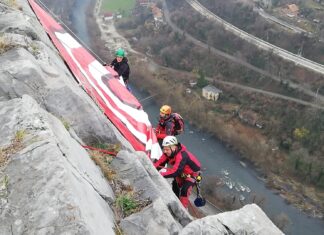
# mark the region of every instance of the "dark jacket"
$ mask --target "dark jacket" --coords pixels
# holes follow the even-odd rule
[[[175,126],[174,119],[172,115],[171,114],[168,118],[164,119],[165,118],[161,118],[160,117],[159,122],[155,130],[155,131],[157,138],[162,140],[167,136],[173,135],[172,136],[176,135],[175,130]]]
[[[116,72],[117,72],[119,76],[122,76],[124,81],[126,82],[129,78],[130,70],[128,63],[128,59],[125,57],[123,57],[122,61],[119,63],[118,63],[116,58],[111,62],[110,66],[112,66]]]

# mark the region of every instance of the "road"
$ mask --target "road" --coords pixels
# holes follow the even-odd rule
[[[292,53],[260,39],[238,28],[224,20],[219,17],[210,11],[197,1],[195,0],[186,0],[187,3],[198,12],[207,18],[222,26],[226,30],[233,33],[233,34],[250,43],[253,44],[259,48],[272,53],[279,56],[285,60],[293,62],[295,65],[306,68],[317,73],[324,75],[324,65],[315,62],[298,55]]]
[[[282,99],[300,104],[318,109],[324,110],[324,106],[321,106],[317,104],[290,97],[282,95],[275,93],[262,90],[245,86],[239,84],[231,83],[233,82],[228,82],[212,79],[208,79],[224,85],[229,85],[233,87],[239,88],[244,90],[252,92],[261,93],[264,95],[270,96]]]
[[[303,33],[307,34],[309,33],[305,30],[296,26],[290,24],[271,15],[270,15],[263,10],[263,9],[256,8],[252,9],[257,12],[258,12],[258,14],[267,20],[273,22],[291,30],[297,33]]]

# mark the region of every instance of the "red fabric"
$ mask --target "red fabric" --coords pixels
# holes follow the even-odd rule
[[[157,139],[159,139],[163,140],[167,135],[165,131],[165,130],[166,129],[161,126],[159,124],[155,130],[155,132]]]
[[[138,101],[125,87],[120,85],[115,78],[119,76],[112,68],[104,67],[86,50],[75,40],[45,11],[33,0],[28,0],[41,23],[60,53],[60,54],[67,64],[75,77],[85,90],[93,99],[97,103],[104,113],[132,145],[136,151],[145,151],[154,158],[158,158],[161,154],[161,150],[158,145],[157,140],[154,134],[153,129],[148,120],[147,114],[142,110],[142,106]]]
[[[180,190],[180,198],[179,196],[180,201],[185,208],[188,208],[189,204],[189,198],[191,194],[192,190],[193,187],[195,183],[195,179],[191,178],[186,178],[176,177],[176,179],[178,186]]]
[[[124,103],[128,105],[137,109],[142,109],[142,106],[134,96],[133,94],[129,92],[125,92],[124,89],[125,87],[120,83],[119,79],[105,79],[105,81],[104,81],[113,93]]]
[[[189,194],[188,192],[189,195],[185,196],[181,196],[180,199],[180,201],[185,208],[188,208],[189,204],[189,196],[190,196],[192,187],[191,188]]]

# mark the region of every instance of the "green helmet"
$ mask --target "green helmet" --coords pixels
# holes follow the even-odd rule
[[[115,55],[118,57],[124,57],[125,55],[125,51],[123,49],[119,48],[116,52]]]

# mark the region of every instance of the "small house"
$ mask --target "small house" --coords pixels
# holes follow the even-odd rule
[[[147,6],[145,7],[149,6],[150,2],[149,0],[138,0],[139,5],[142,6]]]
[[[151,8],[152,13],[154,17],[154,20],[159,22],[163,22],[163,14],[162,10],[155,5],[152,5]]]
[[[295,4],[288,4],[287,7],[287,12],[288,10],[287,15],[290,16],[294,16],[294,17],[298,15],[299,11],[299,7]]]
[[[109,21],[113,19],[113,13],[109,12],[107,12],[103,14],[103,20],[105,21]]]
[[[211,85],[209,85],[205,86],[202,90],[202,96],[209,100],[217,101],[219,97],[222,92],[221,90]]]

